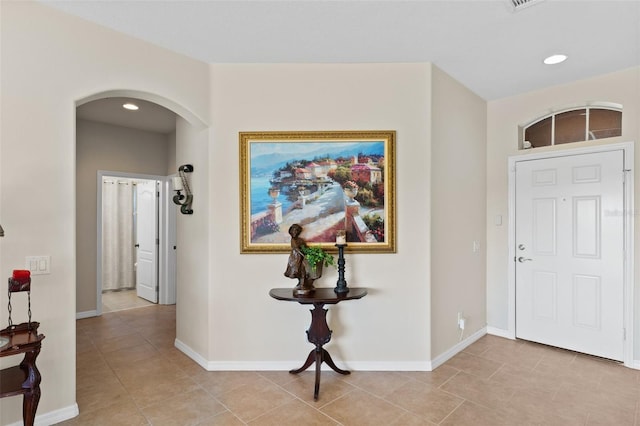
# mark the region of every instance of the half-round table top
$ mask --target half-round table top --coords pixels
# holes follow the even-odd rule
[[[367,295],[367,288],[349,288],[348,293],[338,293],[334,292],[334,288],[316,288],[312,294],[306,295],[294,295],[294,288],[274,288],[270,290],[269,295],[277,300],[294,301],[303,304],[314,304],[318,303],[329,304],[335,304],[341,301],[348,300],[359,299]]]

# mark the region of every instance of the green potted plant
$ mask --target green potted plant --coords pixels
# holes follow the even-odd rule
[[[322,270],[323,266],[335,266],[335,262],[334,257],[319,246],[303,246],[301,249],[305,257],[305,261],[308,263],[309,267],[308,271],[311,278],[319,278],[322,274]]]

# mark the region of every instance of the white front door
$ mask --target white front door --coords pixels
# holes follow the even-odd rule
[[[616,360],[623,361],[624,349],[624,191],[623,150],[603,152],[516,162],[516,236],[515,240],[516,304],[516,337]]]
[[[158,213],[157,182],[152,180],[137,182],[136,189],[136,228],[137,256],[136,283],[137,295],[154,303],[158,303]]]

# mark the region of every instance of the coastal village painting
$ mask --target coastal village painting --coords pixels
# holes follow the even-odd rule
[[[267,133],[249,132],[240,134],[241,170],[242,252],[263,252],[288,251],[290,242],[289,227],[296,222],[303,227],[302,238],[309,244],[315,244],[330,248],[334,247],[338,231],[345,231],[349,248],[358,251],[395,252],[394,193],[394,155],[395,131],[366,132],[327,132]]]

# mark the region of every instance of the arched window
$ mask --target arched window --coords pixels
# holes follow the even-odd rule
[[[622,112],[622,105],[608,104],[602,104],[594,105],[557,111],[537,119],[522,127],[520,133],[521,139],[520,148],[525,149],[598,139],[621,136]]]

